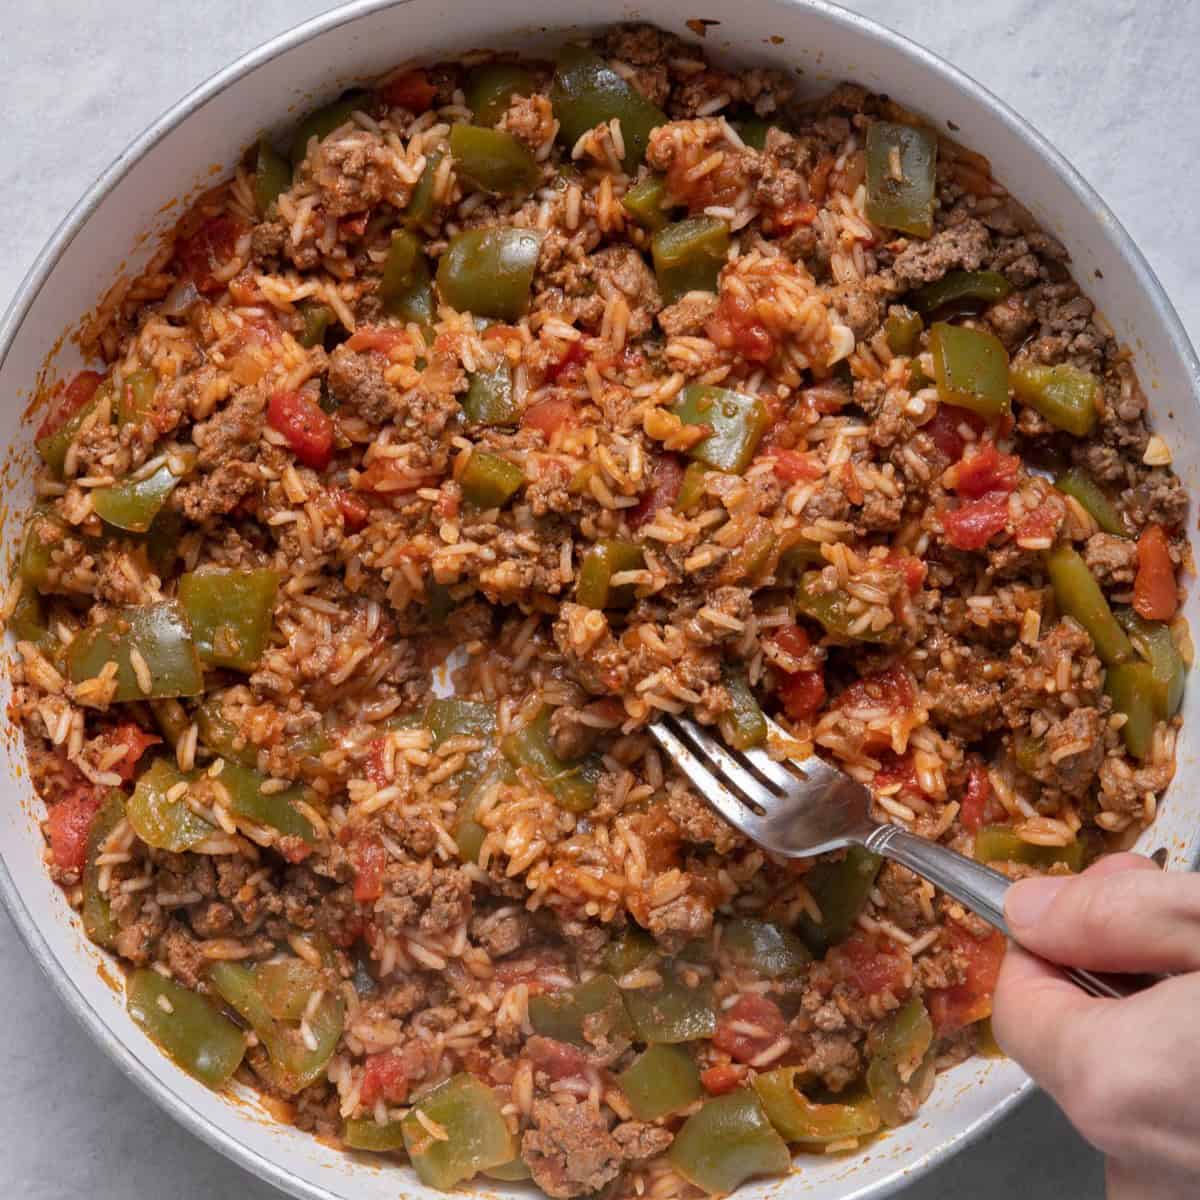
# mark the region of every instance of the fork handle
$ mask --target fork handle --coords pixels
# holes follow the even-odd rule
[[[896,861],[934,884],[1013,940],[1004,913],[1004,897],[1012,881],[997,871],[938,844],[915,835],[896,825],[879,825],[863,839],[864,846],[873,852]],[[1055,964],[1064,976],[1088,993],[1101,998],[1121,999],[1144,990],[1159,980],[1154,976],[1099,973]]]

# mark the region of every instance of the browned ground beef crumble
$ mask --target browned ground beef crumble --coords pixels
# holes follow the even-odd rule
[[[468,120],[463,63],[404,72],[361,94],[339,128],[311,141],[278,199],[256,207],[254,155],[198,203],[141,277],[114,290],[84,336],[104,367],[71,382],[47,427],[85,411],[61,467],[42,471],[26,562],[6,610],[20,640],[11,714],[24,730],[34,784],[47,802],[48,868],[116,957],[209,997],[248,1043],[238,1073],[299,1127],[361,1146],[361,1127],[403,1118],[415,1161],[437,1140],[420,1098],[442,1081],[469,1075],[489,1088],[514,1150],[548,1196],[686,1194],[703,1185],[671,1142],[709,1095],[734,1094],[786,1066],[813,1096],[856,1097],[899,1012],[918,1012],[930,1033],[892,1085],[885,1121],[911,1118],[940,1070],[981,1045],[1002,941],[905,868],[884,864],[836,935],[828,924],[846,864],[777,861],[733,831],[656,751],[645,727],[664,709],[728,727],[741,679],[789,732],[778,754],[824,752],[875,789],[875,813],[971,855],[981,826],[1016,837],[1009,874],[1066,870],[1140,832],[1173,774],[1176,718],[1158,721],[1142,758],[1130,755],[1092,636],[1056,605],[1044,562],[1050,546],[1074,546],[1115,608],[1140,590],[1147,530],[1159,529],[1172,567],[1184,563],[1186,498],[1161,439],[1151,437],[1134,368],[1070,276],[1067,255],[971,152],[939,135],[932,235],[908,236],[867,219],[864,140],[873,122],[920,123],[894,102],[850,84],[806,100],[782,72],[711,68],[693,44],[639,25],[610,30],[594,44],[622,78],[667,114],[632,175],[621,169],[621,132],[603,124],[565,145],[550,96],[553,65],[536,61],[497,123],[534,154],[536,183],[512,196],[476,191],[445,148],[451,126]],[[122,701],[112,674],[80,672],[73,657],[89,628],[179,596],[184,573],[277,571],[263,652],[241,668],[205,661],[201,693],[173,698],[132,664],[139,693]],[[1099,380],[1099,419],[1087,437],[1061,432],[1030,404],[991,424],[940,398],[927,328],[906,348],[888,338],[918,288],[958,271],[1000,273],[1008,294],[935,315],[997,336],[1014,366],[1064,363]],[[444,303],[425,326],[401,318],[382,280],[390,245],[424,172],[433,197],[416,234],[432,269],[463,230],[520,227],[541,237],[526,316],[486,325]],[[539,1001],[608,974],[628,998],[673,978],[714,1023],[686,1045],[704,1087],[680,1112],[643,1122],[619,1080],[648,1039],[603,1006],[568,1041],[550,1036]],[[709,214],[732,235],[717,289],[664,297],[645,230],[620,201],[648,172],[662,173],[675,219]],[[272,959],[294,964],[313,989],[303,1013],[273,1014],[293,1046],[312,1050],[321,1016],[335,1003],[342,1028],[299,1087],[281,1070],[273,1044],[215,982],[224,964],[257,969]],[[679,422],[672,406],[697,383],[759,398],[769,426],[742,473],[708,470],[687,512],[676,510],[684,467],[709,428]],[[148,536],[102,522],[98,493],[163,454],[182,476]],[[626,606],[590,607],[579,582],[585,554],[605,538],[637,543]],[[486,706],[495,728],[431,729],[434,668],[451,653],[456,695]],[[492,425],[463,414],[471,380],[494,371],[509,378],[514,415]],[[176,833],[151,835],[133,800],[160,759],[185,781],[159,803]],[[853,637],[794,602],[798,569],[849,600]],[[520,470],[521,486],[499,504],[472,503],[471,473],[489,454]],[[1119,534],[1052,482],[1072,464],[1111,498]],[[748,919],[785,942],[785,969],[731,946]],[[226,761],[256,770],[262,808],[246,809],[221,781]],[[988,503],[997,523],[977,545],[961,528]],[[539,727],[543,768],[509,751]],[[149,377],[150,404],[117,422],[117,409]],[[544,755],[578,766],[565,792]],[[264,816],[271,796],[290,808],[291,824]],[[768,122],[761,150],[748,143],[752,119]]]

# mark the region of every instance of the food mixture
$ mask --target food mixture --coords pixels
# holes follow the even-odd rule
[[[1178,611],[1186,500],[1129,359],[1072,278],[1063,248],[940,122],[852,85],[802,98],[788,72],[710,66],[697,45],[645,26],[617,28],[544,62],[469,58],[394,73],[247,151],[233,178],[200,198],[140,277],[118,283],[81,335],[97,365],[50,393],[38,437],[37,498],[4,611],[16,643],[13,708],[46,811],[47,862],[92,939],[125,965],[131,1016],[177,1064],[216,1088],[233,1078],[255,1086],[278,1117],[355,1152],[406,1158],[428,1185],[529,1178],[550,1197],[699,1196],[792,1169],[792,1153],[838,1153],[914,1117],[940,1070],[990,1046],[987,1020],[1004,939],[907,870],[856,850],[811,861],[775,860],[723,823],[656,748],[646,729],[660,713],[687,713],[737,746],[828,756],[874,790],[874,814],[1016,875],[1074,872],[1147,826],[1170,779],[1189,641]]]

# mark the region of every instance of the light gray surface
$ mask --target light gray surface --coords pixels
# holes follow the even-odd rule
[[[1200,79],[1194,71],[1193,48],[1200,43],[1200,5],[1174,0],[1043,4],[1042,0],[992,0],[987,6],[944,0],[908,4],[854,0],[848,6],[889,24],[955,62],[1014,106],[1073,160],[1138,240],[1195,339],[1200,335],[1200,249],[1193,218],[1200,131],[1190,119],[1200,108]],[[248,48],[331,5],[317,0],[124,0],[117,5],[84,0],[6,0],[0,44],[0,110],[7,114],[0,192],[6,249],[0,261],[0,302],[5,304],[47,236],[89,183],[150,120],[199,82]],[[5,981],[0,1057],[7,1069],[0,1093],[0,1127],[6,1135],[0,1178],[6,1194],[26,1200],[124,1200],[133,1196],[179,1200],[278,1200],[279,1195],[186,1134],[127,1082],[70,1018],[28,956],[6,916],[0,915],[0,970]],[[1102,1194],[1101,1166],[1048,1101],[1038,1096],[982,1142],[904,1194],[906,1200],[967,1196],[982,1200],[1085,1198]],[[718,16],[724,4],[696,8]]]

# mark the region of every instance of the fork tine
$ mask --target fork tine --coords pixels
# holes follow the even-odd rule
[[[681,737],[693,750],[714,776],[740,792],[753,804],[766,809],[779,800],[779,796],[741,763],[737,754],[729,750],[710,732],[691,718],[674,716],[666,718]]]
[[[742,803],[699,759],[663,718],[649,726],[649,731],[674,763],[698,789],[705,800],[711,805],[733,826],[744,831],[752,837],[761,836],[762,827],[758,815],[747,805]]]

